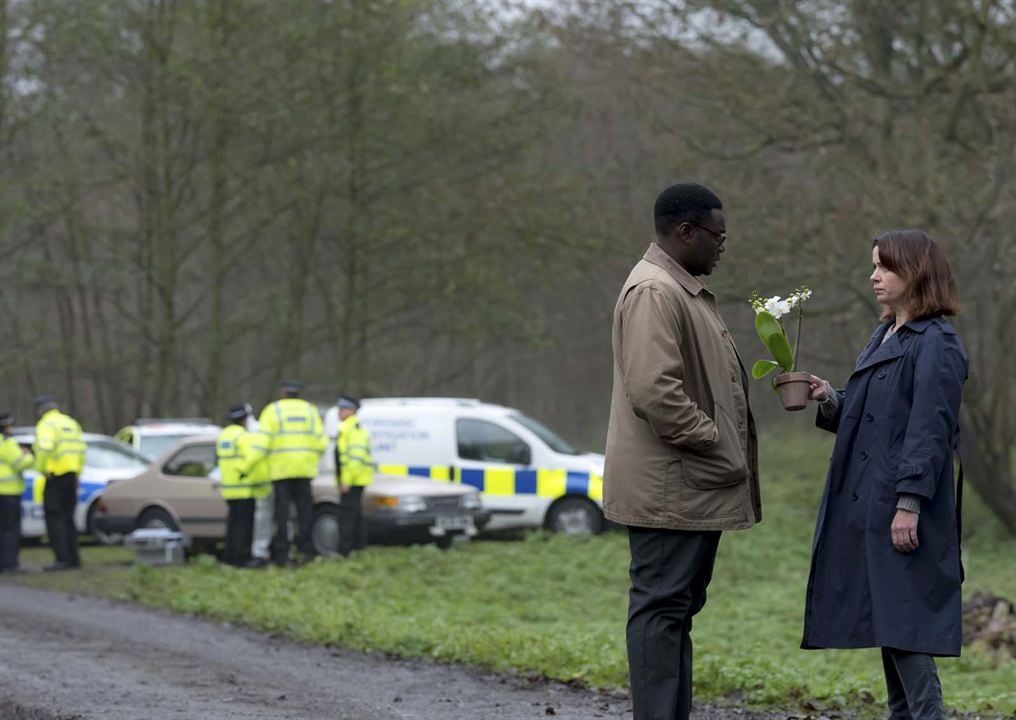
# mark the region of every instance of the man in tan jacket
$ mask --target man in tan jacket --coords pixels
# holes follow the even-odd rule
[[[656,239],[625,281],[613,314],[614,379],[604,475],[604,516],[628,528],[631,557],[631,584],[627,641],[635,720],[669,720],[690,717],[692,686],[692,617],[703,607],[722,530],[749,528],[761,518],[755,427],[748,404],[747,378],[731,337],[717,309],[714,296],[699,278],[711,273],[725,249],[726,232],[721,200],[712,192],[696,183],[670,186],[659,195],[654,208]]]

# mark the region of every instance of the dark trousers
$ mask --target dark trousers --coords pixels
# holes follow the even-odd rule
[[[242,566],[252,559],[251,550],[253,535],[255,504],[254,499],[239,499],[237,500],[227,500],[228,511],[224,555],[223,560],[229,565]]]
[[[74,522],[74,512],[77,504],[78,482],[77,474],[70,473],[58,476],[47,476],[44,492],[44,513],[47,536],[57,562],[72,567],[80,566],[77,532]]]
[[[942,697],[941,687],[933,657],[927,654],[906,652],[889,648],[882,648],[882,659],[888,693],[888,703],[890,711],[890,720],[942,720],[946,717]]]
[[[366,528],[363,520],[362,503],[364,486],[351,486],[348,492],[342,494],[339,509],[339,544],[338,551],[343,556],[347,556],[354,550],[360,550],[366,547]]]
[[[289,558],[289,535],[290,501],[295,504],[297,515],[296,545],[299,552],[308,557],[315,554],[311,539],[310,530],[313,517],[313,502],[311,490],[311,478],[293,478],[273,482],[275,509],[276,533],[272,540],[271,547],[272,561],[277,564],[285,564]]]
[[[634,715],[634,720],[686,720],[690,715],[692,695],[692,618],[706,603],[706,589],[710,580],[721,533],[717,531],[698,532],[629,527],[631,589],[627,627],[627,644]]]
[[[0,495],[0,571],[16,570],[19,566],[18,558],[21,536],[21,497],[17,495]]]

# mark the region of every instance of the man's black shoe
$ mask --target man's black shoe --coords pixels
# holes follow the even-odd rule
[[[269,564],[269,560],[262,558],[252,558],[243,565],[244,568],[253,569],[260,569],[264,568]]]

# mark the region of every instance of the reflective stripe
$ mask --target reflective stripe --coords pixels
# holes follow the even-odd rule
[[[518,469],[507,467],[475,468],[454,468],[453,473],[448,466],[417,466],[386,464],[378,467],[379,472],[387,475],[426,477],[431,479],[468,485],[487,495],[504,497],[515,496],[534,496],[553,499],[569,494],[585,496],[598,502],[602,501],[602,477],[596,474],[564,469]]]

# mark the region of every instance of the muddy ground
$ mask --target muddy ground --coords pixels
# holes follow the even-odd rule
[[[477,719],[517,720],[553,717],[571,720],[598,718],[631,718],[630,701],[622,694],[608,695],[553,683],[482,672],[458,666],[302,645],[233,626],[95,599],[0,583],[0,717],[4,720],[269,720],[344,720]],[[787,717],[790,713],[760,714],[734,709],[702,707],[693,715],[699,720],[758,720]]]

